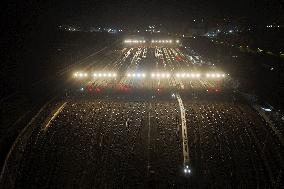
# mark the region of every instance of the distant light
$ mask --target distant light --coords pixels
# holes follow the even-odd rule
[[[264,108],[262,107],[260,108],[267,112],[271,112],[272,110],[269,108]]]
[[[186,174],[190,174],[191,172],[191,171],[188,167],[188,166],[184,168],[184,173]]]
[[[84,91],[84,90],[83,86],[80,90],[80,91]]]
[[[176,43],[179,43],[180,41],[181,40],[176,40]]]

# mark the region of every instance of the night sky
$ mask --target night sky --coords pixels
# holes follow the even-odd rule
[[[96,0],[90,1],[85,1],[77,2],[64,1],[68,3],[61,2],[60,9],[66,19],[73,19],[84,20],[90,22],[94,21],[95,22],[123,23],[146,22],[185,22],[190,18],[203,18],[211,20],[215,17],[222,17],[227,16],[235,18],[242,17],[246,17],[251,20],[259,22],[271,19],[280,19],[278,18],[283,12],[283,8],[280,1],[274,0],[259,1],[255,0],[243,0],[233,1],[225,0],[215,1],[193,0],[166,0],[162,1],[158,0],[146,1],[140,0],[129,0],[115,1],[111,0],[97,1]]]
[[[217,19],[227,17],[235,20],[244,19],[252,23],[268,23],[274,21],[279,23],[283,23],[283,5],[280,0],[266,0],[262,1],[256,0],[239,0],[235,1],[225,0],[214,1],[196,0],[166,0],[162,1],[158,0],[145,1],[141,0],[84,0],[80,1],[64,0],[57,1],[53,0],[47,1],[43,1],[29,0],[31,1],[14,2],[10,0],[2,13],[5,22],[18,21],[11,19],[10,15],[19,21],[18,22],[29,24],[31,22],[46,22],[46,24],[59,24],[70,23],[91,25],[102,24],[108,24],[132,26],[156,23],[168,24],[175,23],[183,23],[191,21],[193,19],[203,19],[207,22],[213,22]]]

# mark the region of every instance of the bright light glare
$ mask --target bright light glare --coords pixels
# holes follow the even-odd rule
[[[173,41],[174,40],[169,40],[162,39],[158,40],[151,40],[151,43],[167,43],[165,44],[169,43],[172,43]]]
[[[188,72],[190,73],[176,73],[176,77],[179,78],[199,78],[201,74],[199,73],[192,73]]]
[[[124,40],[124,43],[130,44],[134,43],[138,44],[136,43],[146,43],[146,41],[144,40]]]
[[[224,78],[225,76],[225,74],[223,73],[207,73],[206,76],[208,78]]]
[[[184,173],[186,174],[190,174],[191,173],[191,169],[190,171],[189,166],[186,166],[184,169]]]
[[[151,76],[153,78],[169,78],[170,77],[170,73],[166,73],[165,72],[161,73],[152,73]]]
[[[129,73],[128,72],[127,77],[138,78],[145,78],[146,76],[146,74],[144,73]]]
[[[93,77],[110,77],[108,78],[112,77],[116,77],[118,75],[115,73],[107,72],[105,73],[93,73]]]
[[[88,75],[88,73],[78,72],[76,72],[72,75],[76,78],[86,78]]]

